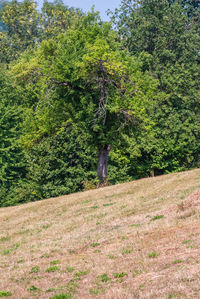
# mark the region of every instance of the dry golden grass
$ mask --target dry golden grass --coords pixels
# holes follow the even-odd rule
[[[200,169],[191,171],[140,180],[128,183],[42,201],[14,207],[0,209],[0,297],[3,291],[12,292],[10,298],[22,299],[29,298],[50,298],[57,294],[66,294],[65,298],[79,298],[83,299],[98,298],[114,299],[135,298],[145,299],[150,298],[200,298],[200,190]]]

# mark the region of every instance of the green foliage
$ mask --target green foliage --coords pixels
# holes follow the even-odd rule
[[[46,272],[50,272],[48,273],[52,272],[55,272],[59,270],[59,267],[57,266],[52,266],[48,268],[47,267]]]
[[[152,126],[147,113],[147,107],[152,106],[153,100],[157,101],[159,97],[163,97],[163,92],[157,92],[158,81],[147,72],[142,70],[143,61],[135,57],[131,57],[127,51],[120,50],[120,43],[116,42],[116,35],[111,29],[110,24],[98,22],[94,14],[83,17],[77,28],[69,29],[67,34],[58,35],[56,40],[43,41],[41,45],[32,55],[24,55],[13,68],[12,72],[16,77],[16,83],[30,95],[28,107],[36,99],[35,104],[27,110],[27,117],[24,123],[25,131],[22,141],[27,148],[32,148],[35,143],[40,143],[45,136],[55,135],[66,127],[75,124],[79,130],[86,132],[87,147],[92,149],[93,154],[108,144],[112,145],[113,149],[118,148],[124,130],[136,132],[141,127],[147,129]],[[29,92],[34,90],[34,95]]]
[[[199,44],[200,40],[199,29],[199,1],[177,1],[157,0],[149,1],[145,0],[137,1],[129,0],[124,2],[120,10],[116,11],[115,16],[115,23],[122,40],[132,53],[139,56],[143,62],[145,69],[150,71],[159,81],[159,89],[165,91],[166,95],[158,103],[158,105],[149,110],[153,124],[151,130],[151,134],[144,132],[136,139],[138,151],[138,157],[136,164],[141,166],[142,172],[147,174],[154,173],[155,175],[174,171],[178,171],[199,166],[199,155],[200,147],[198,139],[199,133],[199,118],[200,112],[199,99],[200,95],[199,90],[199,77],[200,73],[199,58]]]
[[[53,295],[55,296],[50,297],[50,299],[68,299],[72,298],[72,295],[68,293],[64,293],[66,294]]]
[[[14,102],[18,95],[13,89],[11,81],[9,77],[3,69],[2,69],[0,73],[0,186],[1,184],[0,193],[0,207],[8,204],[10,199],[9,194],[13,187],[18,185],[25,178],[26,172],[25,156],[19,142],[19,138],[21,135],[21,130],[20,125],[22,121],[21,117],[22,109],[14,103]]]
[[[45,1],[42,8],[42,11],[40,15],[40,26],[41,24],[40,33],[40,38],[41,40],[48,39],[53,37],[57,37],[58,34],[65,32],[77,22],[82,14],[81,10],[70,7],[64,5],[62,1],[57,1],[51,2]]]
[[[124,272],[120,272],[122,273],[113,273],[114,278],[121,278],[127,276],[128,276],[128,274]]]
[[[35,145],[26,151],[26,157],[29,170],[28,174],[29,182],[20,190],[21,196],[24,196],[25,200],[29,197],[29,200],[34,200],[62,195],[78,191],[83,189],[83,184],[86,179],[92,179],[95,177],[94,166],[95,153],[91,152],[84,143],[85,139],[85,134],[82,132],[74,125],[74,126],[67,127],[62,131],[51,137],[43,139],[40,143]],[[29,194],[27,196],[27,190],[29,190]]]
[[[5,5],[0,14],[1,19],[5,27],[4,33],[0,33],[0,37],[1,43],[0,52],[1,62],[5,62],[8,63],[12,60],[17,58],[26,48],[35,44],[38,36],[38,17],[39,15],[36,9],[36,5],[34,1],[30,0],[25,0],[22,2],[18,2],[14,0]]]
[[[61,1],[57,1],[51,2],[45,1],[41,13],[37,9],[35,1],[29,0],[18,1],[14,0],[10,2],[4,2],[0,7],[0,62],[8,63],[13,60],[17,59],[21,53],[25,51],[27,48],[31,48],[38,44],[42,40],[51,38],[56,36],[62,32],[66,32],[73,24],[77,23],[82,13],[79,9],[69,8],[64,5]]]
[[[35,266],[34,268],[33,266],[30,272],[31,273],[38,273],[40,269],[38,266]]]
[[[11,292],[7,291],[0,291],[0,297],[7,297],[12,296]]]
[[[165,216],[163,215],[158,215],[154,216],[151,220],[152,221],[159,220],[157,219],[161,219]]]
[[[33,285],[34,286],[32,286],[29,288],[27,289],[31,292],[41,291],[39,290],[41,289],[37,287]]]
[[[183,262],[183,260],[181,259],[177,259],[173,261],[173,264],[178,264]]]
[[[107,282],[112,279],[109,277],[108,276],[105,272],[104,274],[103,274],[100,276],[99,277],[102,282]]]
[[[148,256],[150,258],[157,258],[159,255],[159,253],[155,252],[151,252],[153,253],[149,253]]]

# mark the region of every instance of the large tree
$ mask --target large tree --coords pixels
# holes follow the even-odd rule
[[[199,127],[200,104],[199,100],[200,96],[199,82],[200,78],[200,59],[199,50],[200,36],[199,31],[200,13],[200,2],[196,1],[178,0],[174,1],[162,0],[123,0],[120,9],[115,12],[115,23],[119,33],[120,39],[123,43],[124,47],[129,49],[132,54],[143,56],[145,53],[146,68],[149,69],[152,75],[159,80],[159,89],[165,92],[167,95],[154,110],[149,112],[154,121],[154,125],[152,129],[152,135],[145,136],[141,144],[143,148],[142,161],[148,161],[152,168],[161,171],[173,171],[198,166],[200,148],[199,143],[200,132]],[[144,147],[148,138],[148,146]]]
[[[13,69],[18,83],[30,93],[30,100],[34,92],[34,99],[37,103],[32,110],[32,122],[29,121],[27,134],[24,138],[24,142],[30,145],[46,134],[52,134],[61,128],[71,123],[75,123],[87,132],[86,143],[99,151],[98,168],[98,176],[101,182],[105,181],[107,173],[107,160],[110,149],[118,146],[122,130],[131,129],[135,130],[142,124],[147,128],[149,124],[146,108],[158,98],[157,91],[157,82],[148,72],[142,71],[142,63],[137,57],[131,57],[128,52],[121,49],[120,43],[116,42],[116,34],[110,29],[110,24],[99,22],[95,14],[91,14],[83,18],[78,27],[69,30],[67,34],[59,35],[56,40],[43,41],[40,48],[35,50],[33,56],[26,55]]]

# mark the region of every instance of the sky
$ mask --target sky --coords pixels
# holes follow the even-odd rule
[[[86,12],[91,9],[91,8],[94,4],[96,10],[100,11],[100,14],[103,20],[109,20],[109,17],[107,17],[106,12],[109,9],[113,11],[115,8],[119,8],[119,6],[121,2],[121,0],[63,0],[63,3],[69,6],[80,8],[85,12]],[[37,0],[36,2],[38,3],[39,7],[41,7],[43,2],[43,0]]]

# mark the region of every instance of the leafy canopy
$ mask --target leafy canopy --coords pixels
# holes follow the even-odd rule
[[[112,31],[109,23],[101,24],[93,13],[85,17],[77,28],[69,29],[67,33],[59,35],[56,39],[42,42],[41,47],[35,50],[32,55],[25,55],[12,70],[16,77],[17,83],[30,95],[29,100],[33,104],[31,128],[24,139],[27,144],[41,137],[45,134],[50,134],[73,122],[85,128],[88,134],[88,140],[94,146],[100,147],[106,144],[113,144],[117,143],[120,131],[126,127],[131,126],[136,128],[139,123],[148,123],[148,116],[146,112],[146,107],[152,104],[154,100],[158,99],[157,89],[158,81],[142,70],[143,63],[140,59],[130,55],[127,50],[122,50],[120,43],[116,41],[116,33]]]

